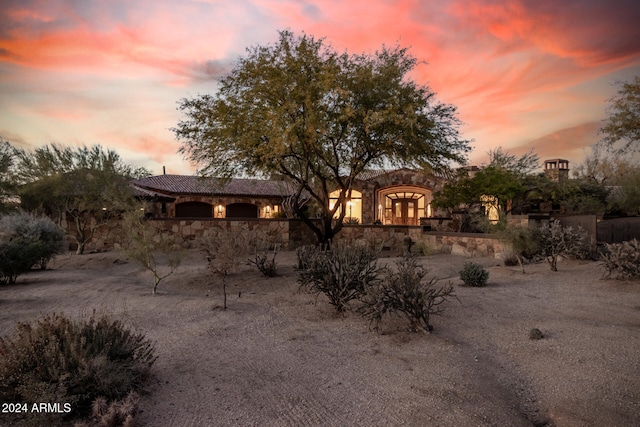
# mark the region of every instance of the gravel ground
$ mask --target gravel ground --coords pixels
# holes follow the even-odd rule
[[[452,282],[459,300],[449,300],[444,314],[433,318],[433,333],[412,333],[401,318],[388,318],[378,333],[370,331],[368,323],[353,312],[338,316],[325,298],[298,291],[294,252],[284,252],[278,255],[280,277],[264,278],[250,265],[229,277],[228,309],[223,311],[221,281],[209,272],[201,254],[189,251],[178,271],[160,284],[157,296],[151,296],[151,275],[116,252],[57,256],[49,270],[33,272],[19,278],[18,284],[0,287],[0,325],[6,334],[12,331],[15,321],[28,321],[39,315],[56,311],[76,315],[96,311],[111,313],[156,341],[158,358],[147,393],[143,395],[138,420],[141,426],[612,426],[640,426],[640,283],[603,280],[597,262],[563,261],[554,273],[544,263],[528,265],[524,276],[518,267],[504,267],[491,258],[474,258],[490,272],[488,287],[478,288],[463,287],[457,273],[468,258],[440,254],[420,259],[430,270],[429,276]],[[529,339],[529,331],[537,327],[545,337],[539,340]],[[383,258],[380,263],[391,263],[394,258]]]

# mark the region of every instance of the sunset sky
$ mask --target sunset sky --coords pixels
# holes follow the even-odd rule
[[[419,66],[411,78],[434,89],[440,101],[456,105],[462,122],[461,137],[474,140],[470,160],[473,165],[485,162],[487,150],[499,147],[518,155],[533,147],[542,159],[563,158],[579,164],[589,146],[599,139],[597,132],[606,116],[607,100],[617,92],[613,82],[640,76],[640,2],[636,0],[475,0],[388,0],[201,0],[112,0],[0,0],[0,137],[20,147],[31,148],[55,142],[67,145],[99,145],[117,150],[128,163],[147,167],[157,175],[165,164],[168,173],[193,173],[196,169],[177,153],[179,145],[170,129],[182,118],[176,107],[181,98],[216,92],[216,79],[230,70],[247,46],[275,43],[280,29],[324,37],[338,52],[372,53],[384,44],[410,46],[410,53],[427,64]]]

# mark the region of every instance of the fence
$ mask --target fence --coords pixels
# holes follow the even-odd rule
[[[640,217],[633,217],[606,219],[600,219],[595,215],[582,215],[578,216],[571,216],[558,218],[560,222],[563,226],[569,226],[576,228],[579,226],[586,230],[592,240],[601,243],[619,243],[631,240],[635,238],[640,240]]]

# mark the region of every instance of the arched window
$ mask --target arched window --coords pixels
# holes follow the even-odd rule
[[[421,217],[428,217],[432,216],[430,203],[431,199],[431,191],[426,188],[414,186],[396,186],[384,188],[378,191],[378,208],[376,214],[377,219],[384,224],[418,225]]]

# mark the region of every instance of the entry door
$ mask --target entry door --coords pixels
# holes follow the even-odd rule
[[[417,225],[417,201],[413,199],[398,199],[393,201],[393,224],[413,225]]]

